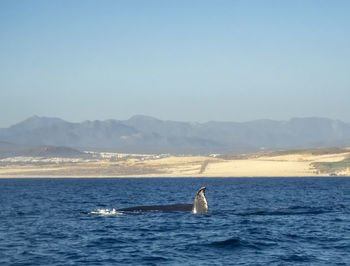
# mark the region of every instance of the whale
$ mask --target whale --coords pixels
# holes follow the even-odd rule
[[[195,214],[206,213],[208,212],[208,205],[207,200],[205,196],[205,193],[206,187],[201,187],[196,194],[193,204],[187,204],[179,203],[181,204],[164,205],[160,205],[140,206],[130,207],[126,208],[118,209],[118,211],[125,212],[157,212],[155,211],[162,212],[191,212]]]
[[[197,213],[207,213],[208,211],[208,205],[207,200],[205,196],[205,193],[206,187],[201,187],[198,191],[195,198],[192,210],[192,212],[196,214]]]

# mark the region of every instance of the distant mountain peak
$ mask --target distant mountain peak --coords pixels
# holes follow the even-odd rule
[[[50,121],[55,122],[68,122],[64,120],[63,119],[55,117],[48,117],[42,116],[34,115],[26,119],[21,122],[17,123],[19,124],[24,123],[31,123],[46,122]]]
[[[143,115],[136,115],[132,116],[129,120],[130,121],[162,121],[159,119],[155,118],[151,116]]]
[[[57,127],[57,126],[68,125],[72,123],[66,121],[59,118],[51,117],[41,117],[36,115],[31,117],[30,117],[16,124],[11,126],[10,128],[17,130],[15,131],[19,131],[26,130],[24,131],[42,128],[46,128],[54,126]]]

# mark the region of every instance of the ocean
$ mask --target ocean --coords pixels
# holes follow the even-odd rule
[[[0,179],[0,265],[329,265],[350,265],[350,178],[316,178],[154,178],[48,179]],[[202,185],[207,187],[206,193],[209,209],[208,214],[193,214],[189,212],[164,213],[160,212],[119,212],[118,209],[131,206],[185,203],[192,203],[197,191]]]

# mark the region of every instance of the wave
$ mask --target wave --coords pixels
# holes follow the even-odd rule
[[[89,214],[99,215],[103,216],[112,215],[122,215],[125,213],[121,212],[120,212],[113,208],[114,209],[99,209],[89,212]]]
[[[276,245],[276,243],[265,241],[267,242],[261,241],[250,241],[244,240],[238,237],[234,237],[223,240],[210,242],[207,246],[217,248],[231,249],[242,248],[258,249],[262,249],[264,247],[269,246]]]
[[[261,215],[269,215],[273,216],[274,215],[278,216],[289,215],[314,215],[328,213],[337,211],[340,208],[336,207],[316,207],[294,206],[290,206],[292,207],[282,208],[276,208],[272,209],[264,208],[259,208],[249,209],[241,211],[235,211],[234,215],[235,214],[239,216]]]
[[[224,246],[238,247],[242,245],[242,241],[238,238],[234,237],[235,238],[230,238],[225,240],[219,241],[215,241],[208,244],[209,246],[226,247]]]
[[[284,255],[280,256],[280,259],[287,262],[297,263],[298,262],[312,262],[316,260],[315,256],[312,256],[300,254],[293,254],[289,255]]]

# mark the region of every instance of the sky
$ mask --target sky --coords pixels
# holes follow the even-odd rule
[[[98,1],[80,0],[70,1],[0,0],[0,127],[7,127],[34,115],[61,118],[75,123],[86,120],[127,119],[136,114],[149,115],[160,119],[197,122],[216,121],[247,121],[259,119],[287,120],[296,117],[318,116],[350,122],[350,1],[302,0],[285,1],[185,0],[124,0]]]

